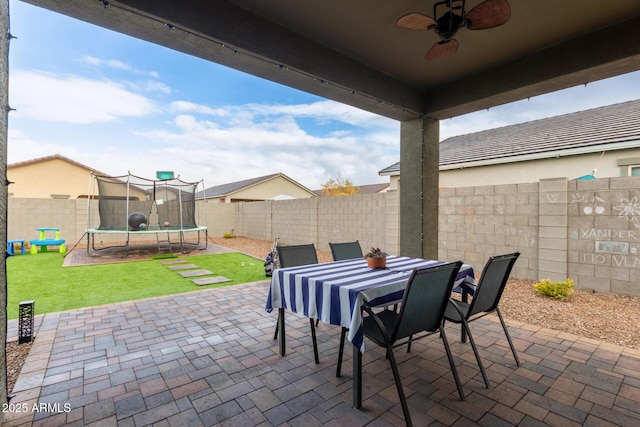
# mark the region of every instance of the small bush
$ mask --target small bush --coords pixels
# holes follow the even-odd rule
[[[233,238],[235,237],[233,233],[225,233],[222,237],[226,239]]]
[[[548,279],[545,279],[539,282],[534,285],[535,290],[540,294],[551,297],[556,298],[554,299],[564,300],[571,295],[574,291],[573,289],[574,285],[573,280],[569,278],[563,282],[552,282]]]

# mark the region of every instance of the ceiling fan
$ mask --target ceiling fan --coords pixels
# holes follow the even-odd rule
[[[493,28],[504,24],[510,19],[511,11],[510,6],[507,0],[485,0],[466,13],[465,8],[465,0],[444,0],[434,4],[434,18],[415,12],[405,15],[398,19],[396,24],[402,28],[418,30],[433,30],[442,39],[433,45],[426,54],[426,59],[438,59],[452,54],[458,50],[458,42],[454,37],[458,30],[463,27],[473,30],[479,30]],[[440,17],[437,16],[440,8]]]

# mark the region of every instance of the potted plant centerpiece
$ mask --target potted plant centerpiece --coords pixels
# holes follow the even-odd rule
[[[365,255],[369,268],[376,269],[382,269],[386,268],[386,260],[387,254],[380,249],[381,248],[372,247]]]

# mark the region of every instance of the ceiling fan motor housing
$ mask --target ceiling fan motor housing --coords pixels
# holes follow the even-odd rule
[[[464,22],[462,16],[458,15],[452,11],[449,11],[437,20],[437,25],[433,30],[439,35],[442,40],[447,40],[452,38],[456,33],[460,27],[462,27]]]

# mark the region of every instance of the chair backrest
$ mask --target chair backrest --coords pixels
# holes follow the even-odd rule
[[[329,243],[332,253],[334,261],[346,260],[349,259],[362,258],[363,256],[362,250],[358,240],[353,242],[335,243]]]
[[[281,268],[313,264],[317,264],[318,262],[316,250],[314,244],[304,244],[306,245],[277,246],[277,248],[280,266]]]
[[[468,311],[467,318],[475,314],[483,312],[490,312],[496,309],[498,305],[513,266],[520,254],[519,252],[509,254],[490,257],[488,261],[484,266],[482,274],[475,290],[473,298]]]
[[[395,328],[391,336],[392,342],[423,331],[432,332],[438,329],[442,321],[455,281],[456,276],[462,265],[461,261],[430,267],[417,269],[413,271],[406,288]]]

